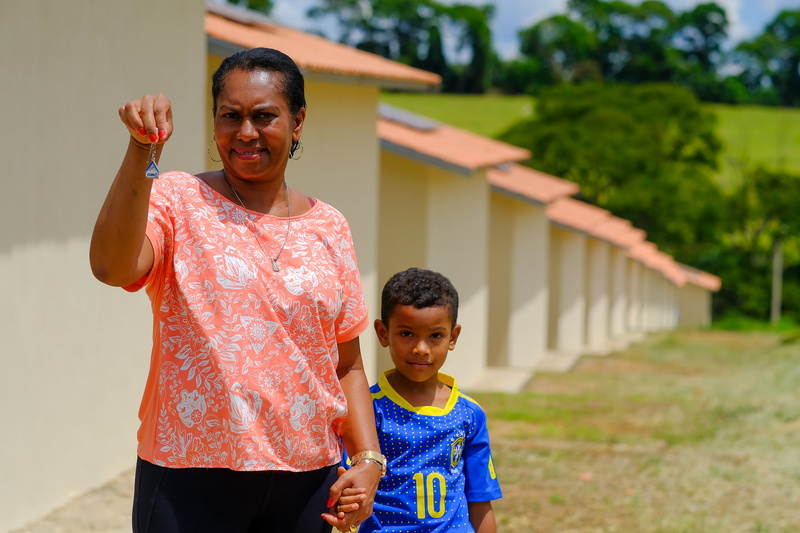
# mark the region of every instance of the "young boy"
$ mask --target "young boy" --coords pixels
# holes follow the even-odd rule
[[[384,373],[371,389],[381,449],[388,463],[386,476],[381,480],[375,499],[373,516],[361,525],[359,532],[464,532],[495,533],[496,525],[491,500],[502,497],[492,461],[485,414],[473,400],[459,391],[453,378],[439,372],[449,352],[454,349],[461,329],[457,322],[458,294],[448,279],[439,273],[413,268],[394,275],[385,285],[382,295],[381,317],[374,325],[381,346],[388,347],[395,368]]]

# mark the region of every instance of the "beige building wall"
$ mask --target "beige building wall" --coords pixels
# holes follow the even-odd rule
[[[626,279],[627,267],[627,262],[630,261],[625,254],[625,250],[617,247],[611,247],[610,252],[610,299],[609,322],[609,335],[611,339],[616,340],[623,339],[626,332],[626,311],[628,304],[628,295]]]
[[[378,286],[380,291],[388,279],[396,273],[411,267],[427,268],[428,262],[428,188],[430,167],[386,151],[382,151],[380,167],[381,181],[379,196],[378,253]],[[388,351],[378,345],[377,352],[377,369],[381,372],[393,366]],[[371,320],[380,318],[380,294],[378,294],[378,302],[374,308],[370,309]],[[443,370],[448,371],[450,366],[449,361]]]
[[[483,171],[467,176],[453,173],[429,164],[424,164],[382,150],[379,222],[379,284],[381,288],[390,275],[410,267],[426,268],[442,273],[450,279],[458,291],[460,301],[458,321],[463,327],[456,350],[450,354],[442,371],[454,376],[465,389],[479,377],[486,367],[488,310],[488,286],[489,188]],[[379,372],[391,367],[388,351],[380,350],[377,358]],[[379,303],[373,314],[378,318]]]
[[[627,279],[629,300],[626,315],[627,326],[626,328],[627,332],[634,335],[639,334],[643,331],[643,322],[642,318],[643,312],[643,273],[644,267],[638,261],[632,260],[628,260],[628,274]]]
[[[550,284],[548,349],[556,353],[571,356],[581,352],[584,348],[586,313],[586,279],[585,274],[586,262],[587,238],[584,233],[550,226],[550,267],[549,276]]]
[[[678,316],[678,327],[685,328],[691,328],[708,327],[711,323],[711,292],[695,285],[687,283],[685,286],[677,290],[676,298],[676,302],[679,309]]]
[[[649,332],[661,331],[662,327],[661,321],[663,306],[663,284],[664,278],[660,273],[650,268],[645,268],[643,275],[643,323],[644,331]]]
[[[610,245],[606,242],[591,238],[587,238],[586,283],[586,334],[585,341],[587,350],[596,353],[606,353],[608,349],[609,316],[610,304]]]
[[[494,367],[535,368],[538,361],[544,356],[547,346],[549,237],[549,223],[543,207],[529,202],[523,202],[496,192],[491,195],[489,267],[490,277],[488,347],[488,364]]]
[[[456,350],[450,354],[444,371],[453,375],[466,388],[479,379],[487,366],[489,292],[488,288],[489,248],[490,189],[483,169],[468,176],[459,175],[434,167],[431,171],[427,202],[428,238],[427,248],[428,268],[445,274],[458,290],[460,303],[458,321],[463,326]]]
[[[123,103],[146,93],[163,92],[173,100],[176,129],[159,166],[163,169],[202,170],[204,149],[202,109],[205,78],[204,2],[195,0],[121,2],[20,0],[0,3],[0,89],[1,143],[5,148],[0,192],[6,201],[0,226],[0,287],[3,372],[0,376],[0,426],[7,429],[0,445],[0,531],[8,531],[41,516],[76,495],[101,484],[135,463],[137,414],[151,350],[152,324],[149,302],[144,293],[132,295],[94,280],[88,262],[89,241],[96,216],[127,147],[128,136],[116,112]]]

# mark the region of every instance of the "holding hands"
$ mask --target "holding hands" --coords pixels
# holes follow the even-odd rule
[[[338,470],[339,478],[330,489],[331,513],[322,514],[324,520],[341,531],[356,531],[356,527],[371,516],[374,495],[380,478],[380,472],[366,462],[346,470],[340,466]],[[368,497],[369,491],[372,497]]]

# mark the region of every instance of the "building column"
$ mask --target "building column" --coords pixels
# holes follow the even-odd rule
[[[427,203],[428,237],[427,248],[428,268],[443,273],[451,280],[458,292],[460,301],[458,321],[463,327],[456,349],[449,357],[444,371],[452,374],[467,387],[478,378],[487,367],[488,331],[489,212],[490,208],[489,187],[483,172],[466,177],[435,169],[428,184]]]
[[[549,279],[551,292],[549,304],[548,349],[557,355],[573,356],[578,354],[584,349],[586,302],[585,296],[586,238],[584,234],[573,231],[551,227],[551,250]]]
[[[613,246],[610,251],[610,300],[609,335],[612,340],[618,340],[623,338],[626,332],[626,319],[625,314],[628,302],[628,295],[626,283],[626,264],[628,260],[625,256],[624,250]]]
[[[607,242],[589,238],[587,242],[586,283],[586,333],[585,342],[587,350],[593,353],[608,353],[608,340],[610,297],[610,246]]]

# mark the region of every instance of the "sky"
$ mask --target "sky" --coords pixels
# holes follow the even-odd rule
[[[493,44],[500,56],[506,59],[513,57],[518,53],[517,31],[531,26],[540,20],[565,11],[567,0],[494,0],[496,11],[492,26]],[[766,24],[770,22],[782,9],[800,9],[800,0],[716,0],[718,4],[725,8],[729,19],[729,33],[732,43],[750,39],[760,34]],[[325,27],[318,22],[308,20],[305,16],[306,11],[314,4],[314,0],[274,0],[274,6],[271,17],[278,23],[304,30],[321,29],[330,37],[331,26]],[[665,0],[676,12],[685,11],[702,2],[697,0]],[[488,0],[458,0],[463,3],[478,4],[485,4]],[[454,3],[454,0],[441,0],[445,3]]]

